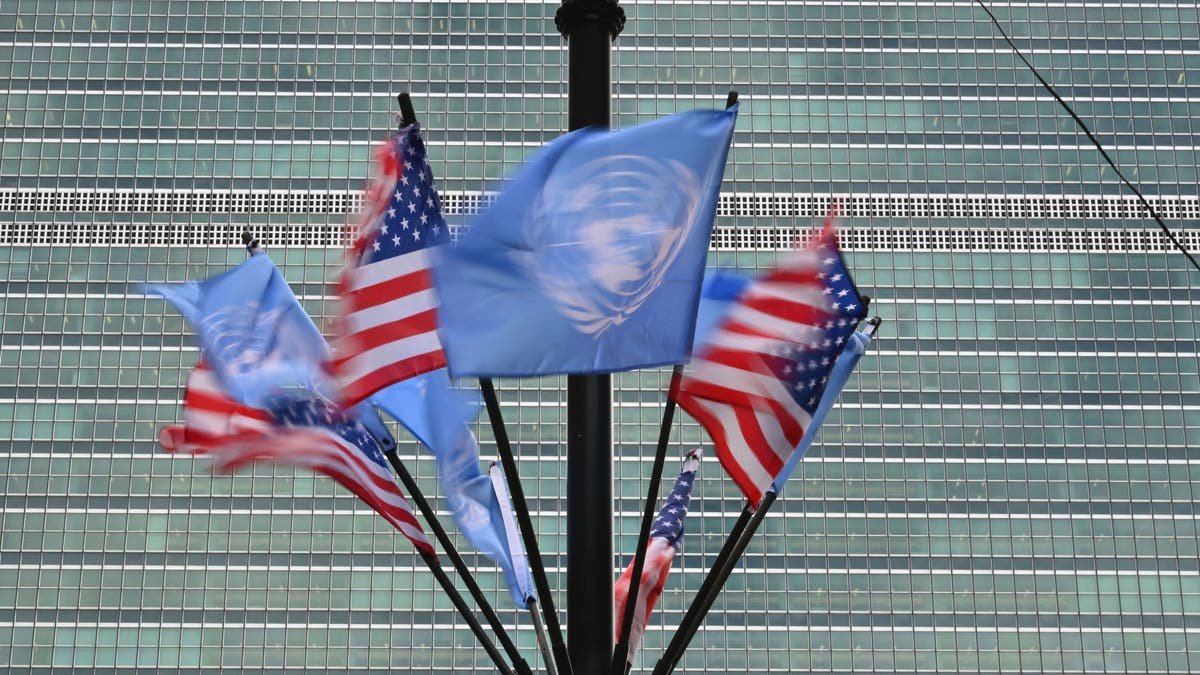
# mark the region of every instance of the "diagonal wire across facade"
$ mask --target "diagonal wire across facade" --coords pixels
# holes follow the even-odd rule
[[[749,273],[766,268],[841,197],[848,263],[888,325],[695,639],[676,672],[1185,672],[1200,669],[1200,547],[1192,449],[1200,406],[1194,272],[1145,219],[1100,157],[1022,66],[974,3],[658,2],[623,3],[629,19],[613,50],[614,127],[629,126],[684,109],[718,106],[732,87],[742,100],[709,263]],[[23,671],[493,672],[489,662],[409,548],[351,498],[306,475],[262,469],[223,479],[154,451],[157,427],[177,422],[182,385],[196,354],[183,322],[129,294],[131,283],[204,278],[243,259],[238,234],[256,231],[319,325],[333,318],[330,286],[342,262],[342,237],[376,141],[393,128],[395,93],[407,89],[419,104],[430,156],[455,227],[532,150],[566,130],[566,50],[552,23],[556,5],[519,2],[29,2],[0,7],[0,76],[5,138],[0,155],[0,462],[8,477],[0,507],[0,668]],[[1194,2],[991,6],[1021,49],[1074,106],[1190,249],[1197,250],[1200,10]],[[565,383],[560,378],[497,382],[552,587],[564,584]],[[632,553],[669,370],[645,370],[614,377],[615,574]],[[650,623],[633,672],[651,672],[743,502],[713,463],[695,485],[687,539]],[[402,441],[399,453],[429,495],[437,495],[434,466],[412,441]],[[680,414],[670,437],[674,454],[709,443],[701,427]],[[530,664],[539,664],[532,628],[523,612],[501,608]],[[479,581],[502,604],[504,582],[485,560],[473,559]],[[479,429],[484,455],[494,451],[489,429]]]

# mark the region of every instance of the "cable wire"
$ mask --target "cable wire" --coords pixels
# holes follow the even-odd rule
[[[1015,54],[1033,74],[1041,85],[1047,90],[1083,131],[1124,184],[1131,189],[1174,246],[1183,253],[1196,269],[1200,271],[1200,264],[1192,254],[1176,237],[1137,186],[1128,180],[1088,126],[1047,80],[1039,72],[1027,58],[1022,54],[989,7],[980,0],[975,1],[987,14],[996,28]]]

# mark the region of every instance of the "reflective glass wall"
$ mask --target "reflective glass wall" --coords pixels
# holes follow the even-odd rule
[[[1164,240],[1097,152],[1012,53],[975,3],[777,2],[622,2],[630,20],[613,48],[614,126],[625,127],[683,109],[721,106],[730,88],[743,100],[710,259],[713,265],[749,273],[766,268],[839,197],[853,204],[842,221],[848,260],[884,327],[823,432],[684,658],[679,672],[1186,672],[1200,669],[1200,496],[1190,474],[1200,433],[1196,271]],[[157,429],[180,421],[182,384],[197,355],[188,326],[160,302],[141,299],[137,283],[205,278],[245,259],[237,235],[256,232],[319,325],[329,326],[343,238],[375,144],[393,128],[397,92],[412,93],[440,188],[457,225],[483,192],[566,127],[566,46],[553,27],[554,2],[268,2],[0,0],[0,469],[0,669],[26,671],[493,672],[488,659],[404,539],[327,479],[269,467],[214,478],[203,464],[159,451]],[[995,4],[995,15],[1194,251],[1200,248],[1197,141],[1200,108],[1200,7],[1195,3],[1103,2],[1084,5]],[[564,381],[499,381],[507,421],[553,588],[565,584]],[[671,458],[706,447],[686,540],[633,671],[650,672],[742,506],[701,429],[684,415],[672,432]],[[651,369],[614,377],[617,571],[632,555],[669,373]],[[467,556],[529,662],[541,667],[528,617],[515,611],[491,566]],[[450,524],[426,453],[406,440],[400,453]],[[479,429],[485,458],[496,456],[489,429]]]

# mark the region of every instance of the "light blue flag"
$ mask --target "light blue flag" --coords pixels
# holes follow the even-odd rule
[[[243,404],[260,407],[267,395],[278,389],[303,389],[333,400],[337,394],[325,370],[331,358],[328,345],[289,287],[287,282],[268,256],[260,252],[227,272],[200,282],[146,285],[146,293],[167,299],[194,326],[203,355],[219,379],[226,392]]]
[[[743,290],[750,284],[750,279],[728,272],[710,270],[705,274],[702,286],[701,299],[697,313],[693,350],[699,347],[713,330],[717,327]]]
[[[830,373],[828,382],[812,419],[794,453],[791,455],[773,481],[773,489],[779,494],[818,435],[823,422],[832,408],[872,339],[871,333],[856,331],[851,336]]]
[[[372,395],[368,401],[386,412],[417,438],[434,455],[443,492],[460,531],[474,547],[501,567],[515,603],[520,608],[526,608],[527,590],[531,584],[526,568],[524,580],[518,575],[511,556],[499,502],[490,479],[481,472],[479,465],[479,445],[469,425],[478,417],[481,405],[479,393],[453,387],[444,368],[394,384]]]
[[[726,159],[736,117],[736,106],[724,111],[700,110],[677,114],[622,131],[589,128],[573,132],[547,145],[505,186],[492,206],[476,218],[458,245],[444,248],[435,260],[434,275],[439,298],[439,331],[453,377],[529,376],[556,373],[601,373],[687,361],[690,354],[701,280]]]

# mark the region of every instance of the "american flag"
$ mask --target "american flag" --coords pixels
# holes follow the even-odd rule
[[[684,519],[687,514],[701,454],[698,448],[688,453],[681,471],[658,516],[652,524],[630,632],[628,658],[630,664],[642,641],[649,617],[664,588],[674,558],[680,547],[684,533]],[[615,633],[619,639],[634,566],[632,560],[615,585]]]
[[[682,380],[676,402],[706,428],[714,442],[723,467],[755,506],[798,444],[819,403],[831,369],[854,329],[867,312],[840,254],[831,221],[824,229],[806,248],[788,256],[777,268],[747,286],[713,334],[702,344]]]
[[[450,240],[418,125],[404,127],[382,146],[378,154],[380,174],[367,191],[364,218],[339,288],[342,302],[339,336],[334,342],[335,356],[334,373],[340,383],[344,405],[354,405],[380,389],[407,378],[445,366],[445,358],[437,333],[436,309],[438,304],[432,280],[429,248]]]
[[[323,399],[286,394],[274,394],[261,409],[239,404],[225,393],[213,372],[202,361],[190,374],[185,395],[185,426],[164,428],[160,434],[160,444],[166,451],[207,456],[214,461],[214,470],[232,471],[257,461],[271,461],[279,464],[302,467],[329,476],[358,496],[418,547],[433,554],[432,548],[374,439],[360,422],[348,416],[335,405]]]

